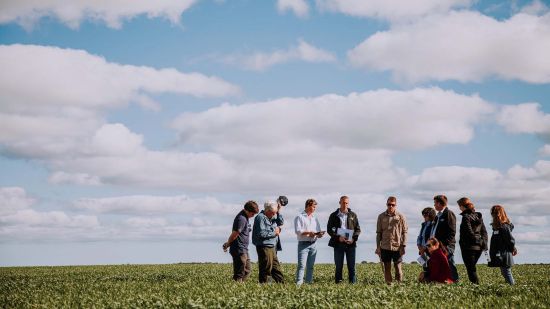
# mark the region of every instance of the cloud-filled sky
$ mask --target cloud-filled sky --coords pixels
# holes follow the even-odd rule
[[[358,259],[375,261],[375,221],[390,194],[398,197],[398,209],[408,218],[411,249],[421,224],[421,209],[433,205],[433,195],[447,194],[451,209],[458,215],[457,199],[468,195],[490,225],[489,207],[503,204],[514,223],[520,262],[550,262],[550,25],[550,4],[544,1],[433,0],[411,1],[310,0],[236,1],[203,0],[127,1],[39,1],[19,0],[0,3],[0,235],[0,265],[40,265],[201,262],[231,262],[220,248],[230,232],[233,218],[248,199],[264,202],[286,194],[291,202],[282,212],[287,221],[283,231],[281,261],[295,264],[296,238],[291,223],[309,197],[319,201],[317,215],[324,224],[343,194],[350,196],[350,207],[357,213],[364,232],[359,239]],[[332,262],[332,254],[325,238],[319,245],[319,262]],[[412,248],[406,256],[408,262],[417,258]]]

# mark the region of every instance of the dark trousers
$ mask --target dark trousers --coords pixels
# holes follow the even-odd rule
[[[342,282],[343,278],[342,277],[344,258],[345,255],[346,259],[348,273],[348,278],[350,283],[356,283],[355,263],[356,251],[356,246],[338,245],[334,248],[334,259],[336,268],[335,271],[335,282],[338,283]]]
[[[470,281],[471,282],[475,284],[479,284],[479,279],[477,275],[476,268],[476,264],[480,257],[482,252],[481,250],[476,250],[462,249],[461,247],[462,258],[464,263],[467,270],[468,277]]]
[[[277,256],[276,248],[272,247],[256,247],[257,252],[258,256],[259,276],[259,283],[267,283],[267,277],[271,276],[275,282],[280,283],[284,283],[284,279]]]
[[[455,262],[454,261],[454,254],[455,248],[453,247],[447,247],[448,255],[447,257],[449,264],[451,272],[451,277],[455,283],[456,282],[459,280],[459,277]]]
[[[250,274],[251,270],[251,265],[248,253],[238,253],[236,252],[231,254],[233,261],[233,279],[236,281],[243,281],[247,279]]]

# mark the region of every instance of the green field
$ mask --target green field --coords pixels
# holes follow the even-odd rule
[[[68,266],[64,267],[10,267],[0,268],[0,308],[164,308],[168,307],[187,308],[244,307],[271,308],[281,307],[306,308],[418,307],[449,308],[463,307],[480,308],[550,308],[550,265],[516,265],[512,270],[517,283],[514,287],[506,285],[498,270],[479,265],[478,270],[482,283],[478,286],[465,282],[452,285],[425,285],[414,282],[421,266],[408,264],[404,267],[405,283],[386,287],[379,264],[360,264],[357,269],[358,285],[333,284],[334,266],[329,264],[315,265],[315,284],[298,287],[292,283],[296,264],[283,264],[283,270],[288,283],[283,285],[272,284],[262,285],[257,284],[257,267],[253,264],[253,273],[248,282],[239,285],[231,280],[231,264],[174,264],[167,265]],[[459,264],[459,271],[463,280],[466,275],[464,266]]]

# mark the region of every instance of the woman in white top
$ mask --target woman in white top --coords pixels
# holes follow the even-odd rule
[[[301,285],[304,281],[304,269],[305,271],[305,283],[313,283],[313,270],[317,252],[315,243],[317,239],[323,236],[324,231],[321,231],[320,223],[314,213],[318,203],[313,199],[308,199],[305,203],[305,210],[298,215],[294,221],[294,226],[298,241],[298,264],[296,274],[296,284]]]

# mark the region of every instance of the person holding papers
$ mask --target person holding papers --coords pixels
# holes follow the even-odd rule
[[[304,269],[305,271],[305,283],[313,283],[313,270],[317,252],[316,245],[317,239],[322,237],[325,232],[321,231],[321,227],[318,219],[314,214],[318,203],[313,199],[308,199],[305,203],[305,210],[295,217],[294,224],[295,230],[298,240],[298,264],[296,274],[296,284],[299,285],[303,284],[304,280]]]
[[[356,243],[361,232],[359,221],[356,214],[349,208],[349,197],[345,196],[342,196],[339,201],[340,207],[328,217],[327,232],[331,237],[328,245],[334,248],[335,272],[335,282],[338,283],[342,282],[342,276],[344,257],[345,255],[348,271],[348,278],[350,283],[356,283],[355,263],[356,251]]]

